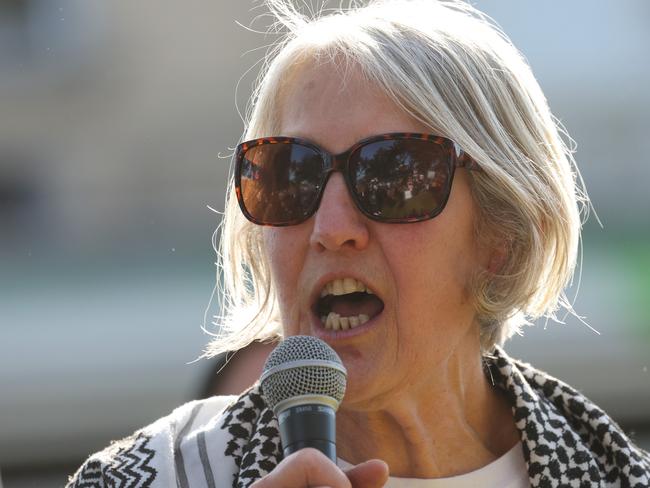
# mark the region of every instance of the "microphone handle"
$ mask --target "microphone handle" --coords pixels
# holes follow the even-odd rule
[[[290,407],[279,413],[278,418],[281,439],[283,447],[283,453],[285,457],[305,447],[311,447],[319,450],[335,463],[337,462],[336,451],[336,420],[334,408],[320,404],[305,404]]]

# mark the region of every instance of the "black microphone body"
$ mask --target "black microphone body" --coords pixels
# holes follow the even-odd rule
[[[261,379],[262,392],[278,419],[281,440],[285,457],[303,448],[310,447],[317,449],[336,463],[336,422],[335,413],[345,393],[347,372],[336,352],[324,342],[312,336],[290,336],[280,343],[267,359]]]
[[[329,406],[317,404],[306,404],[290,407],[279,413],[278,418],[281,440],[283,447],[283,453],[285,457],[303,448],[309,447],[317,449],[334,462],[336,462],[336,419],[334,409]]]

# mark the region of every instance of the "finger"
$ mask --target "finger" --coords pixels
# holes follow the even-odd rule
[[[282,460],[271,473],[254,483],[250,488],[299,488],[312,487],[351,488],[350,482],[344,473],[330,460],[318,450],[310,448],[305,448],[294,453]]]
[[[356,466],[347,471],[346,474],[351,483],[353,488],[379,488],[384,486],[388,480],[389,472],[389,467],[385,462],[377,459],[367,461]]]

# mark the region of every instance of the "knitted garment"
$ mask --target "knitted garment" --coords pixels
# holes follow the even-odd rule
[[[71,478],[67,487],[71,488],[210,487],[246,487],[272,470],[282,459],[277,420],[260,392],[258,384],[239,397],[215,397],[186,404],[147,427],[91,456]],[[522,362],[514,360],[498,347],[493,354],[485,357],[485,371],[489,380],[506,393],[520,434],[531,487],[650,487],[650,455],[633,444],[614,421],[595,405],[570,386]]]

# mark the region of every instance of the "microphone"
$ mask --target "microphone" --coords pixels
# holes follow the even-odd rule
[[[263,393],[278,419],[284,457],[306,447],[316,448],[336,463],[336,432],[335,413],[345,393],[347,372],[336,352],[328,345],[319,339],[309,336],[292,336],[287,338],[272,351],[265,364],[261,378],[261,387]]]

